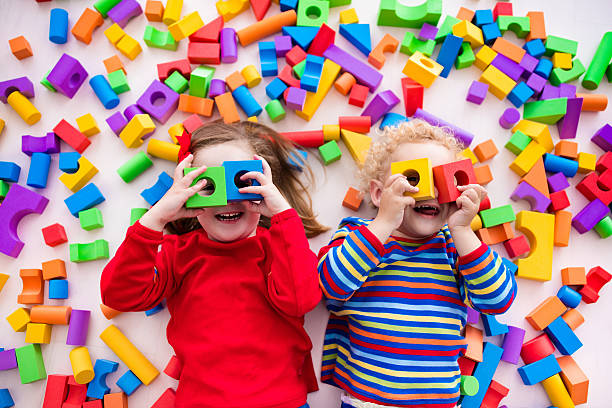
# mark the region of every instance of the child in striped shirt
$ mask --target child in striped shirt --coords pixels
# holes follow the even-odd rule
[[[392,128],[388,127],[370,149],[361,172],[364,186],[378,212],[373,220],[351,217],[343,219],[328,245],[319,252],[319,278],[330,314],[324,342],[321,380],[345,390],[342,407],[426,407],[445,408],[455,407],[460,395],[460,372],[457,359],[467,346],[461,334],[467,315],[466,305],[488,314],[503,314],[510,306],[516,294],[516,282],[499,255],[478,239],[470,225],[487,193],[480,185],[458,186],[461,196],[453,203],[440,203],[435,199],[417,201],[407,193],[418,192],[417,181],[398,173],[391,176],[390,163],[427,157],[434,166],[456,161],[463,147],[447,130],[415,120]]]

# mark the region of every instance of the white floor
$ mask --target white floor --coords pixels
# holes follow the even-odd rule
[[[96,118],[103,133],[91,137],[92,144],[84,154],[101,172],[93,178],[108,200],[99,206],[105,218],[105,228],[87,233],[79,227],[78,220],[70,215],[62,201],[70,194],[58,180],[57,155],[54,160],[48,187],[41,192],[51,200],[42,216],[28,216],[20,226],[19,233],[26,244],[18,260],[0,255],[0,271],[12,275],[0,296],[0,347],[21,347],[24,343],[24,333],[14,333],[4,318],[19,306],[16,299],[21,290],[19,268],[40,268],[40,262],[55,258],[69,259],[67,243],[54,249],[44,245],[40,228],[58,221],[65,226],[71,242],[89,242],[101,238],[108,239],[113,254],[121,241],[129,223],[129,208],[147,206],[138,193],[154,183],[161,170],[172,171],[172,163],[156,159],[154,167],[130,184],[122,183],[115,170],[134,153],[115,137],[103,121],[113,112],[104,110],[88,85],[84,84],[73,100],[49,92],[37,83],[64,51],[79,59],[91,76],[106,73],[102,61],[116,53],[102,32],[110,23],[95,31],[93,42],[87,47],[70,36],[67,44],[59,46],[48,41],[48,13],[52,7],[64,7],[69,11],[71,25],[77,20],[85,6],[83,1],[68,0],[37,4],[34,0],[0,2],[0,36],[4,45],[0,46],[0,80],[26,75],[34,82],[37,95],[33,101],[43,114],[42,120],[29,129],[8,105],[0,106],[0,116],[8,122],[0,138],[0,160],[14,161],[22,167],[21,184],[25,184],[30,159],[20,152],[21,134],[42,136],[64,118],[74,124],[75,118],[89,112]],[[494,206],[511,203],[516,211],[527,209],[526,202],[510,202],[509,197],[518,179],[507,167],[514,156],[502,147],[511,134],[497,124],[498,117],[511,104],[489,95],[481,106],[465,103],[465,96],[470,82],[478,78],[480,71],[473,67],[459,71],[453,70],[448,79],[438,79],[426,92],[424,108],[476,134],[475,144],[493,137],[501,151],[490,164],[495,180],[487,186]],[[579,41],[578,56],[587,67],[604,32],[611,30],[610,3],[604,0],[584,2],[568,0],[548,1],[539,0],[514,4],[515,15],[524,15],[531,10],[545,11],[547,33]],[[612,240],[601,240],[594,231],[581,236],[573,231],[569,248],[555,248],[552,281],[544,283],[520,280],[518,297],[512,308],[500,321],[526,328],[528,340],[537,334],[523,319],[545,297],[555,294],[560,285],[560,269],[567,266],[603,267],[612,270],[609,252]],[[609,407],[609,371],[612,361],[609,345],[612,329],[608,313],[612,308],[612,288],[605,287],[599,302],[591,305],[581,304],[579,308],[587,322],[576,331],[585,346],[573,356],[591,380],[588,407],[600,408]],[[99,311],[99,277],[105,262],[69,263],[70,300],[46,302],[93,310],[87,345],[94,360],[98,358],[119,360],[99,339],[99,333],[110,324]],[[347,150],[341,145],[344,157],[323,170],[314,158],[319,154],[313,150],[311,160],[319,176],[314,201],[321,220],[334,228],[343,216],[354,214],[340,205],[347,187],[354,184],[355,165]],[[187,41],[182,41],[177,52],[147,48],[141,38],[147,20],[142,16],[128,24],[126,31],[141,42],[145,51],[133,62],[121,57],[127,69],[131,92],[121,95],[121,109],[132,103],[157,75],[155,64],[186,57]],[[142,313],[121,315],[113,321],[159,369],[163,369],[173,352],[164,338],[168,313],[164,311],[149,318]],[[546,407],[551,405],[541,385],[524,387],[514,366],[502,362],[494,378],[511,389],[503,403],[514,408]],[[332,90],[311,122],[306,123],[292,113],[274,127],[279,130],[320,129],[322,124],[337,124],[337,115],[359,115],[360,109],[348,105],[346,99]],[[44,381],[21,386],[17,370],[0,372],[0,388],[9,388],[18,407],[40,407],[44,390]],[[51,344],[42,346],[47,373],[71,373],[68,354],[72,347],[65,345],[66,327],[54,326]],[[611,118],[609,111],[601,113],[586,113],[581,116],[578,139],[581,151],[603,154],[590,140],[591,135]],[[387,32],[402,40],[405,29],[375,26],[378,1],[353,0],[361,21],[371,23],[374,45]],[[319,365],[327,312],[322,304],[307,316],[307,328],[314,344],[313,356],[315,365]],[[148,407],[168,387],[175,387],[177,382],[162,374],[146,389],[138,390],[129,400],[132,407]],[[401,98],[400,78],[407,56],[397,53],[388,56],[382,72],[385,76],[379,90],[391,89]],[[257,45],[241,49],[238,63],[217,67],[217,77],[222,77],[249,64],[258,66]],[[308,398],[312,408],[333,408],[339,405],[338,389],[321,384],[321,390]],[[24,34],[34,49],[34,57],[19,62],[10,54],[6,40]],[[494,7],[491,0],[445,0],[442,14],[455,15],[460,5],[473,9]],[[216,16],[213,1],[185,0],[184,13],[198,10],[206,22]],[[168,141],[167,127],[186,118],[186,114],[178,113],[166,125],[158,127],[154,137]],[[585,206],[586,200],[572,187],[569,191],[573,214]],[[248,11],[230,22],[228,26],[241,28],[255,21],[252,12]],[[120,369],[106,378],[114,393],[120,389],[114,384],[127,368],[121,363]],[[252,91],[260,102],[267,101],[264,88],[269,78]],[[311,241],[315,253],[330,238],[331,232]],[[331,27],[337,28],[340,9],[332,9],[329,20]],[[612,87],[604,80],[598,91],[612,97]],[[335,42],[350,51],[355,52],[339,34]],[[260,118],[263,123],[270,124],[265,112]],[[393,111],[403,113],[403,102]],[[271,13],[278,13],[278,6],[273,3]],[[500,344],[500,337],[488,340]],[[505,37],[517,41],[512,33]],[[368,216],[368,210],[362,210],[361,215]]]

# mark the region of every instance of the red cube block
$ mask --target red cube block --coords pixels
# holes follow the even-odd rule
[[[54,247],[63,243],[67,242],[67,236],[64,228],[61,224],[57,223],[46,227],[42,229],[42,232],[45,243],[49,246]]]
[[[355,84],[351,89],[349,96],[349,104],[355,106],[359,107],[363,107],[368,96],[369,88],[363,85]]]
[[[528,253],[530,251],[530,247],[528,241],[524,235],[521,235],[504,242],[504,246],[510,258],[514,258]]]
[[[285,56],[286,62],[291,66],[297,65],[297,64],[306,59],[306,53],[302,48],[297,45],[295,45]]]
[[[551,205],[549,205],[549,209],[554,212],[564,209],[570,206],[569,199],[565,190],[561,190],[550,194]]]

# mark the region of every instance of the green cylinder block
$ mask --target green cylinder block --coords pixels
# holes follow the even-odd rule
[[[129,183],[141,174],[146,170],[153,165],[152,160],[143,152],[139,152],[120,167],[117,172],[124,182]]]
[[[606,72],[606,70],[612,59],[612,31],[609,31],[604,34],[595,54],[588,67],[588,69],[582,81],[582,86],[587,89],[592,90],[597,89],[601,80]]]

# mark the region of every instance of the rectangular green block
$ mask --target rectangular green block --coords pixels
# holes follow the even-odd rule
[[[109,258],[109,249],[108,240],[100,239],[90,243],[79,244],[81,243],[70,244],[69,249],[71,262],[77,263]]]
[[[551,84],[557,86],[562,83],[567,83],[578,79],[585,72],[585,68],[579,59],[575,58],[572,62],[572,68],[570,69],[554,68],[551,73],[549,80]]]
[[[566,114],[567,106],[567,98],[557,98],[553,99],[529,102],[524,104],[523,119],[530,120],[551,125],[556,123]]]
[[[16,357],[18,365],[21,383],[25,384],[45,379],[47,375],[41,350],[40,344],[29,344],[29,345],[17,348],[15,350]]]
[[[302,60],[301,62],[297,64],[293,67],[293,71],[297,78],[301,78],[304,72],[305,68],[306,60]]]
[[[461,69],[466,68],[472,66],[475,61],[475,55],[472,48],[470,43],[463,41],[460,52],[455,62],[455,69]]]
[[[195,185],[200,179],[207,179],[207,184],[202,191],[208,191],[212,188],[214,189],[211,195],[203,195],[199,192],[195,194],[186,201],[185,208],[197,208],[221,206],[227,205],[227,195],[225,173],[225,168],[220,166],[218,167],[208,167],[206,171],[195,179],[191,185]],[[197,169],[196,167],[183,169],[185,175]]]
[[[190,75],[189,90],[189,95],[205,98],[208,96],[209,86],[215,72],[215,68],[202,65],[193,70]]]
[[[483,210],[479,214],[482,220],[483,227],[487,228],[503,224],[509,222],[515,221],[516,217],[512,206],[508,204],[499,207]]]
[[[301,26],[320,27],[323,23],[327,23],[329,15],[330,2],[317,0],[301,0],[298,2],[297,17],[297,26]]]
[[[548,35],[545,44],[546,51],[545,54],[547,56],[552,56],[556,52],[564,53],[568,53],[575,57],[577,52],[578,42],[573,40],[566,39],[558,36]]]
[[[130,212],[130,226],[132,225],[142,217],[148,210],[147,208],[132,208]]]
[[[101,228],[104,226],[102,214],[99,209],[94,207],[80,212],[78,214],[80,224],[83,229],[89,231],[95,229]]]
[[[146,26],[143,38],[144,42],[150,47],[163,49],[172,51],[176,51],[178,44],[173,37],[169,31],[161,31],[152,26]]]
[[[462,21],[457,18],[449,15],[447,15],[444,20],[437,33],[434,39],[436,43],[440,43],[444,41],[445,37],[450,34],[452,34],[452,27]]]
[[[340,148],[335,140],[332,140],[319,147],[319,151],[322,158],[326,166],[327,165],[336,161],[340,159],[342,155]]]
[[[116,94],[120,94],[126,92],[130,90],[129,84],[128,84],[126,75],[122,69],[112,72],[107,75],[108,81],[111,87]]]
[[[510,139],[505,145],[506,148],[514,154],[518,155],[525,149],[532,139],[521,131],[517,130],[518,131],[514,132]]]
[[[0,198],[4,198],[8,192],[10,185],[9,183],[3,180],[0,180]]]
[[[187,90],[189,83],[187,79],[178,71],[174,71],[164,82],[165,84],[176,92],[180,94]]]
[[[40,82],[43,86],[45,86],[48,90],[53,92],[57,92],[53,85],[47,80],[47,76],[48,76],[51,70],[49,70]]]
[[[428,23],[432,25],[437,25],[442,12],[442,0],[426,0],[421,4],[414,6],[403,5],[399,0],[380,0],[379,12],[378,14],[377,25],[382,26],[388,26],[412,28],[418,28],[422,27],[423,23]]]
[[[408,55],[412,55],[416,51],[418,51],[429,57],[433,54],[436,44],[435,40],[419,40],[413,32],[407,31],[404,36],[403,40],[400,47],[400,52]]]

